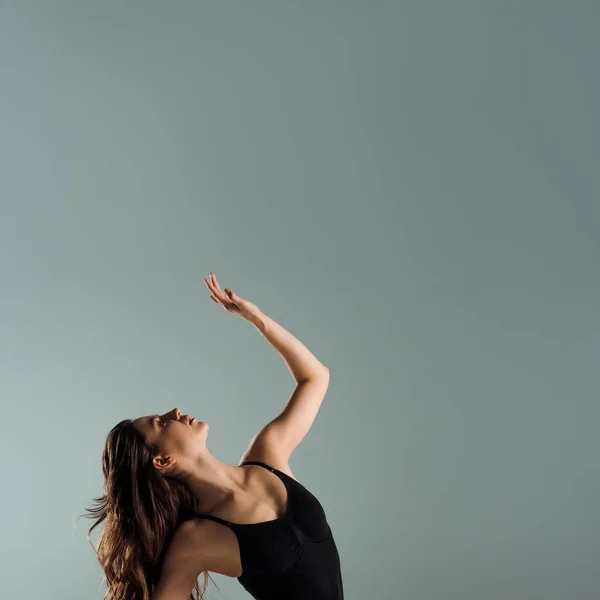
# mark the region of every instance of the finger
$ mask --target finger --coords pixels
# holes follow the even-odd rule
[[[228,304],[227,305],[219,301],[213,296],[211,294],[210,298],[217,304],[222,307],[227,311],[231,311],[234,305],[230,303]]]
[[[210,281],[206,279],[204,279],[205,282],[207,286],[216,297],[220,299],[225,298],[223,293],[215,287],[213,283]]]
[[[221,291],[217,291],[214,285],[212,285],[209,281],[205,279],[205,282],[214,295],[218,301],[218,303],[222,304],[225,308],[230,308],[234,305],[229,298]]]
[[[243,302],[243,299],[239,298],[230,288],[225,288],[225,292],[229,300],[239,305],[239,303]]]
[[[216,276],[213,272],[210,272],[211,280],[213,284],[217,289],[218,291],[222,292],[222,291],[218,282]]]

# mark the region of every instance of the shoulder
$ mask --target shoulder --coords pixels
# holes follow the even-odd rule
[[[225,547],[222,535],[222,528],[215,527],[213,521],[202,519],[191,519],[180,524],[174,534],[168,551],[175,561],[188,560],[194,564],[198,573],[209,571],[227,575],[227,558],[224,551]]]
[[[193,518],[180,524],[176,529],[171,539],[168,552],[180,556],[195,556],[198,560],[202,560],[209,555],[211,546],[214,541],[211,537],[212,528],[206,526],[208,521]]]
[[[296,479],[290,468],[287,454],[279,443],[272,430],[267,426],[262,429],[251,441],[247,449],[240,459],[240,465],[244,462],[262,462],[284,473],[290,477]]]

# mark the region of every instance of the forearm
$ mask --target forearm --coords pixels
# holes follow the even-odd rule
[[[308,379],[322,376],[329,371],[297,338],[271,318],[260,311],[258,314],[248,319],[261,333],[264,337],[275,349],[283,359],[295,380],[299,383]]]

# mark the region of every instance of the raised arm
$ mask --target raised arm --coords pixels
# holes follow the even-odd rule
[[[312,426],[328,388],[330,376],[329,371],[299,340],[283,327],[264,313],[254,304],[238,296],[229,287],[222,291],[213,272],[210,280],[204,280],[212,293],[211,299],[226,309],[252,323],[281,356],[296,381],[296,386],[282,411],[255,436],[245,455],[250,456],[255,445],[276,446],[279,457],[286,460],[306,435]]]

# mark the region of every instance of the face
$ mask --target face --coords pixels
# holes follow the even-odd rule
[[[184,458],[194,456],[205,442],[208,424],[197,420],[182,413],[177,407],[162,415],[147,415],[134,420],[133,424],[144,436],[148,442],[159,447],[163,456],[159,456],[154,459],[154,463],[158,467],[168,466],[170,460],[175,459],[182,463]]]

